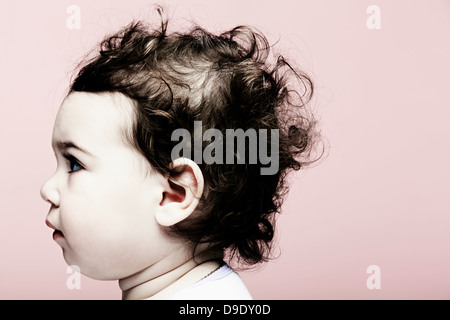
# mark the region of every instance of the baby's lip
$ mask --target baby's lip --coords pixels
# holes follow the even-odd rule
[[[45,220],[45,224],[49,227],[55,230],[57,230],[57,228],[51,224],[48,220]]]
[[[52,224],[47,220],[45,222],[47,226],[55,230],[53,233],[53,239],[55,240],[60,238],[64,238],[64,237],[63,233],[59,230]]]

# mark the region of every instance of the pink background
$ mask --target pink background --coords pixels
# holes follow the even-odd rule
[[[272,42],[279,40],[277,47],[312,76],[316,84],[316,95],[311,105],[320,116],[322,130],[330,146],[328,157],[317,166],[294,176],[291,191],[277,225],[277,239],[279,258],[254,271],[240,273],[255,299],[450,299],[450,196],[449,192],[450,134],[450,80],[450,2],[446,0],[420,1],[354,0],[328,1],[318,0],[196,1],[163,1],[172,17],[172,27],[189,25],[190,19],[217,33],[240,24],[256,25]],[[149,1],[106,1],[66,0],[16,1],[0,1],[0,71],[0,178],[0,299],[120,299],[121,293],[116,282],[103,282],[81,277],[81,289],[68,290],[66,265],[44,222],[49,207],[39,196],[40,185],[54,172],[56,163],[50,145],[53,121],[76,62],[106,34],[129,22],[131,18],[157,20]],[[81,8],[81,30],[71,30],[66,27],[67,9],[73,3]],[[381,8],[381,30],[369,30],[365,24],[370,15],[365,10],[373,3]],[[377,264],[381,270],[381,289],[368,290],[366,267]]]

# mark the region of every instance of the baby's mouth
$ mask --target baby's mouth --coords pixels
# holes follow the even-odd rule
[[[53,240],[55,240],[59,238],[64,238],[64,236],[62,232],[62,231],[59,230],[54,226],[47,220],[45,222],[47,226],[53,229],[54,229],[53,236]]]

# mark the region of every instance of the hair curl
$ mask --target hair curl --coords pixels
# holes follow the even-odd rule
[[[152,31],[142,22],[134,22],[119,32],[105,39],[100,45],[99,54],[85,63],[73,81],[70,91],[99,92],[120,92],[135,102],[135,120],[132,127],[132,143],[148,160],[152,167],[168,178],[175,174],[171,169],[171,151],[177,142],[171,141],[171,134],[175,129],[186,128],[192,133],[194,120],[202,121],[203,128],[216,128],[224,133],[227,128],[256,129],[279,129],[279,171],[273,175],[260,175],[261,164],[199,164],[205,179],[205,190],[199,206],[201,213],[174,226],[174,231],[196,245],[200,243],[210,243],[212,248],[228,249],[231,256],[249,266],[268,259],[274,234],[275,213],[280,212],[283,199],[288,190],[286,176],[290,171],[299,169],[315,161],[311,156],[318,135],[315,129],[316,120],[306,108],[313,92],[313,83],[307,75],[293,68],[281,55],[271,65],[268,60],[271,49],[266,38],[262,34],[247,26],[239,26],[219,35],[214,35],[195,25],[188,33],[167,33],[168,20],[162,19],[161,27]]]

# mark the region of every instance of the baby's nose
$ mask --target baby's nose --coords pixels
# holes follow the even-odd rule
[[[57,207],[59,206],[60,196],[55,184],[55,180],[53,175],[52,177],[43,184],[40,190],[40,194],[43,200],[48,202]]]

